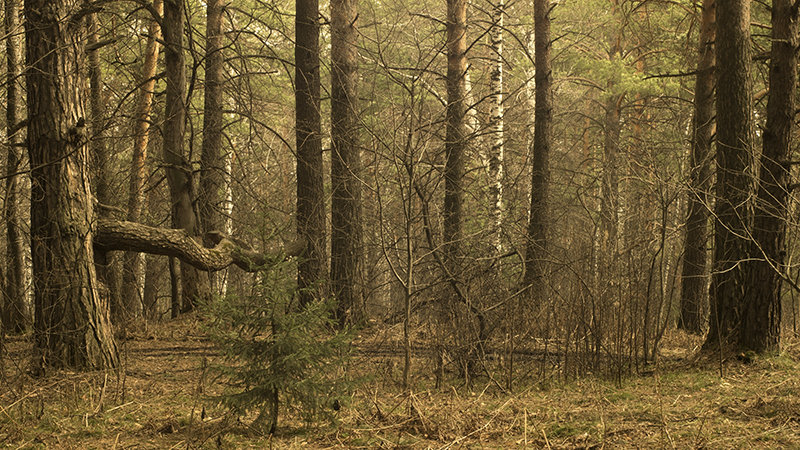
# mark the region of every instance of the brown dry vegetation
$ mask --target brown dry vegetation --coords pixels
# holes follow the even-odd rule
[[[269,445],[278,448],[461,448],[643,448],[683,448],[800,447],[800,347],[791,344],[780,356],[726,361],[721,367],[717,358],[698,359],[691,356],[698,341],[675,333],[666,340],[660,363],[645,374],[624,380],[621,385],[588,377],[577,381],[521,384],[512,394],[502,393],[495,383],[478,378],[471,390],[450,379],[452,387],[433,391],[431,377],[421,375],[428,363],[418,358],[414,392],[406,396],[398,385],[402,368],[390,352],[358,351],[351,365],[358,371],[373,375],[335,415],[335,423],[307,427],[297,419],[283,417],[278,435],[270,439],[234,419],[206,399],[220,388],[208,367],[220,359],[217,352],[201,333],[196,319],[190,316],[134,333],[121,345],[125,369],[113,374],[59,372],[37,380],[24,375],[27,343],[22,339],[13,340],[6,356],[0,398],[0,448],[262,448]],[[362,351],[380,342],[386,345],[386,333],[375,332],[358,339]]]

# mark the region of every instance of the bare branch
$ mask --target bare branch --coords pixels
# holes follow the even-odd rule
[[[235,265],[248,272],[256,272],[266,266],[274,264],[288,257],[297,256],[303,252],[305,245],[302,241],[295,242],[278,252],[267,254],[254,251],[241,242],[237,242],[218,232],[210,232],[205,238],[210,248],[204,246],[194,238],[188,236],[184,230],[152,227],[132,222],[103,219],[99,219],[96,224],[94,244],[107,251],[112,250],[134,251],[175,257],[201,270],[216,271]]]

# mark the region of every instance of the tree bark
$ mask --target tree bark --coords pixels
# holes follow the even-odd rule
[[[35,367],[42,372],[46,368],[106,369],[118,365],[118,355],[111,330],[108,305],[98,294],[92,243],[94,215],[88,171],[89,158],[83,97],[85,87],[84,48],[86,30],[76,13],[83,3],[76,0],[25,0],[28,121],[28,150],[32,168],[32,195],[31,208],[35,306]]]
[[[605,109],[601,188],[601,200],[600,209],[601,221],[600,254],[602,269],[606,271],[602,277],[610,283],[613,276],[611,266],[616,260],[618,248],[619,220],[619,208],[620,204],[618,155],[619,151],[621,127],[621,104],[625,95],[614,92],[616,86],[613,80],[609,80],[607,86]],[[621,59],[622,47],[622,24],[619,24],[617,29],[611,38],[609,53],[609,60],[613,62]],[[618,0],[611,0],[611,5],[614,12],[618,15],[619,7]]]
[[[5,0],[6,59],[7,63],[6,82],[7,106],[6,111],[7,143],[8,147],[6,171],[6,194],[5,205],[7,264],[5,275],[5,295],[2,303],[3,309],[0,313],[0,319],[4,324],[6,330],[17,333],[25,331],[30,322],[30,314],[26,300],[25,241],[23,234],[23,212],[21,207],[20,196],[23,185],[23,176],[18,173],[22,169],[23,157],[21,148],[22,138],[22,131],[17,128],[21,118],[20,77],[21,71],[20,64],[22,44],[19,19],[20,5],[18,0]]]
[[[711,183],[711,148],[714,131],[714,43],[716,31],[715,16],[715,0],[704,0],[700,28],[697,71],[694,96],[694,109],[692,132],[689,188],[682,276],[681,317],[678,326],[691,333],[700,334],[704,328],[703,317],[703,310],[708,301],[707,277],[709,204],[708,193]]]
[[[548,204],[550,177],[550,150],[552,143],[552,70],[550,53],[551,47],[549,10],[550,12],[550,0],[534,0],[535,29],[534,34],[535,62],[535,96],[533,162],[531,188],[531,201],[527,237],[524,282],[529,290],[531,299],[534,305],[540,305],[544,291],[544,272],[545,254],[547,250]]]
[[[133,133],[134,143],[132,152],[131,169],[129,188],[127,221],[140,222],[144,201],[144,190],[147,177],[147,152],[149,140],[150,123],[156,79],[155,80],[160,47],[158,42],[161,38],[161,30],[156,20],[151,19],[148,25],[148,33],[142,70],[142,74],[133,126]],[[123,295],[126,309],[131,309],[136,303],[142,302],[143,308],[147,309],[148,302],[140,300],[138,281],[139,275],[142,270],[142,255],[135,253],[126,253],[124,260],[123,281]],[[154,9],[159,15],[163,15],[163,0],[154,0],[153,5]]]
[[[466,122],[466,96],[465,75],[467,70],[466,47],[466,0],[447,0],[446,38],[447,42],[447,74],[446,78],[447,92],[445,149],[446,159],[444,173],[445,188],[443,214],[443,233],[445,261],[451,273],[456,275],[462,251],[462,236],[463,180],[465,165],[466,138],[468,134]]]
[[[111,181],[109,156],[104,137],[105,131],[105,103],[103,97],[103,76],[100,63],[99,46],[99,26],[97,13],[87,15],[88,37],[86,50],[88,62],[88,73],[90,85],[90,97],[91,135],[89,139],[89,154],[92,159],[93,185],[94,194],[99,204],[104,205],[112,205],[113,201],[111,197],[110,186]],[[112,315],[115,319],[128,316],[136,311],[129,311],[122,302],[121,286],[122,280],[121,268],[115,254],[110,254],[100,251],[95,251],[95,257],[96,269],[98,278],[101,283],[102,293],[108,297]],[[101,208],[97,215],[104,214]]]
[[[319,54],[319,23],[318,0],[296,0],[295,84],[297,165],[296,169],[297,183],[297,236],[308,242],[308,246],[298,265],[298,287],[300,294],[300,302],[303,306],[315,299],[324,297],[327,289],[326,282],[328,272],[326,259],[326,223],[321,134]]]
[[[490,130],[492,134],[492,142],[488,160],[489,190],[491,218],[490,252],[494,256],[499,256],[503,253],[502,236],[502,229],[504,210],[503,200],[504,154],[504,116],[503,93],[503,35],[505,8],[503,0],[496,0],[492,6],[492,23],[490,31],[490,36],[492,51],[491,91],[490,96],[491,105],[490,118]]]
[[[785,272],[786,232],[789,213],[789,200],[788,189],[790,174],[788,163],[792,147],[792,131],[795,114],[795,91],[797,83],[798,13],[791,0],[772,0],[772,36],[766,125],[763,134],[763,149],[760,162],[761,168],[754,215],[752,260],[746,267],[747,277],[745,300],[743,306],[742,328],[739,343],[741,348],[760,352],[780,350],[781,325],[781,286],[782,276]]]
[[[109,190],[110,183],[108,154],[103,136],[105,125],[104,111],[102,71],[100,66],[99,43],[99,27],[97,13],[87,15],[88,38],[86,50],[88,65],[88,74],[90,86],[90,107],[91,123],[89,145],[89,153],[92,158],[92,165],[94,194],[100,204],[110,205]]]
[[[746,0],[731,0],[718,3],[716,10],[717,35],[716,40],[716,69],[717,89],[716,102],[717,124],[717,161],[715,193],[715,241],[712,264],[712,281],[710,304],[710,325],[704,348],[708,349],[724,347],[737,344],[740,332],[744,283],[742,266],[747,256],[747,237],[750,229],[748,207],[752,190],[749,172],[752,156],[752,95],[750,35],[750,2]]]
[[[183,230],[152,227],[132,222],[101,219],[97,220],[96,229],[93,243],[95,247],[108,251],[115,250],[134,251],[177,258],[196,269],[204,271],[220,271],[234,264],[247,272],[254,272],[287,256],[298,256],[305,248],[305,244],[302,240],[290,245],[285,249],[285,256],[277,252],[273,255],[254,251],[244,244],[233,240],[219,232],[206,233],[203,245]],[[181,270],[185,269],[183,264]]]
[[[149,320],[156,320],[159,318],[158,309],[158,285],[164,273],[168,272],[167,260],[157,255],[145,255],[144,272],[144,285],[142,291],[142,298],[144,317]]]
[[[224,222],[223,232],[228,235],[233,235],[233,221],[232,217],[233,213],[233,187],[232,183],[233,175],[233,166],[234,154],[231,150],[225,160],[225,194],[223,206],[223,224]],[[220,295],[226,298],[229,285],[230,275],[227,271],[221,275],[220,288]]]
[[[332,61],[331,80],[331,138],[332,142],[331,167],[332,194],[331,211],[331,287],[337,302],[337,315],[340,323],[360,321],[362,315],[363,297],[362,273],[363,265],[361,193],[361,168],[357,87],[357,64],[358,52],[356,48],[358,7],[357,0],[333,0],[331,4],[331,57]]]
[[[198,235],[200,231],[196,213],[193,206],[193,180],[191,163],[187,160],[184,150],[184,143],[186,108],[185,64],[183,51],[184,11],[184,0],[165,0],[164,7],[163,30],[165,49],[166,75],[166,94],[165,117],[163,133],[163,157],[166,168],[166,176],[170,190],[172,223],[173,228],[185,230],[188,235],[193,236]],[[196,304],[210,295],[208,275],[199,273],[194,267],[181,267],[182,303],[181,312],[187,312],[193,309]]]
[[[201,155],[200,189],[198,194],[198,204],[201,224],[203,232],[216,231],[223,231],[224,223],[221,212],[225,179],[224,156],[222,152],[223,104],[223,35],[222,30],[223,0],[208,0],[207,5],[206,55],[204,94],[203,137]],[[209,273],[213,291],[217,291],[216,277]]]
[[[619,188],[618,159],[619,141],[621,129],[620,116],[620,104],[622,100],[622,95],[610,95],[606,102],[605,109],[605,129],[603,149],[603,168],[601,192],[601,253],[607,261],[613,259],[617,251],[617,243],[619,231]]]

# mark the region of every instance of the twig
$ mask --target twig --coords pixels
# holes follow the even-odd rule
[[[511,396],[504,404],[497,408],[492,416],[485,424],[469,433],[452,441],[452,442],[440,448],[440,450],[448,449],[462,441],[477,433],[487,428],[506,406],[515,398]]]

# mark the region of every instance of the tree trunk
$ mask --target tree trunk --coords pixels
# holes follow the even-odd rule
[[[149,140],[150,122],[156,78],[156,73],[159,54],[160,27],[154,19],[149,22],[147,41],[142,69],[142,75],[133,126],[133,133],[134,143],[132,153],[127,219],[132,222],[140,222],[144,201],[144,190],[147,177],[147,152]],[[141,302],[145,311],[148,304],[144,299],[143,293],[140,301],[138,279],[142,269],[142,255],[130,252],[125,254],[123,276],[123,290],[125,309],[132,309],[134,305]],[[154,9],[159,15],[163,15],[163,0],[154,0],[153,5]],[[150,315],[147,310],[144,315]]]
[[[168,257],[168,263],[170,279],[170,313],[172,319],[179,317],[181,311],[182,299],[181,272],[180,261],[174,257]]]
[[[622,274],[619,255],[620,195],[619,181],[620,173],[619,160],[621,125],[621,107],[625,94],[618,92],[615,79],[612,77],[607,81],[606,90],[603,94],[605,100],[603,126],[603,144],[600,183],[599,225],[597,229],[599,235],[596,243],[595,276],[594,284],[596,291],[591,303],[592,313],[590,328],[592,332],[595,358],[592,364],[599,364],[598,357],[608,338],[614,339],[613,333],[619,329],[613,321],[621,316],[615,313],[615,304],[622,305],[615,301],[619,292]],[[611,64],[618,64],[622,58],[623,20],[620,16],[619,0],[610,0],[616,28],[610,36],[608,59]]]
[[[92,197],[88,174],[88,145],[82,95],[85,89],[84,46],[86,30],[82,22],[73,15],[83,4],[77,0],[25,0],[28,120],[28,150],[32,168],[32,194],[31,209],[35,304],[35,366],[41,371],[48,367],[65,367],[83,369],[105,369],[118,365],[118,355],[111,330],[108,305],[98,294],[92,242],[94,217]]]
[[[550,179],[550,150],[552,142],[552,72],[550,52],[551,46],[549,10],[550,12],[550,0],[535,0],[534,5],[535,28],[534,35],[535,59],[535,101],[534,124],[533,161],[531,189],[531,202],[527,238],[524,281],[529,290],[531,299],[535,305],[540,305],[544,291],[544,264],[547,248],[548,198]]]
[[[445,255],[445,261],[451,274],[456,274],[461,255],[463,194],[462,180],[464,175],[467,130],[466,121],[466,96],[465,75],[467,70],[466,57],[466,0],[447,0],[447,17],[446,30],[448,67],[446,82],[447,86],[446,131],[445,147],[446,159],[444,174],[445,187],[443,217],[443,235]]]
[[[223,231],[223,217],[221,212],[225,179],[224,156],[222,152],[223,102],[223,37],[222,30],[223,0],[208,0],[207,5],[206,59],[204,94],[203,137],[201,153],[200,189],[198,197],[200,220],[203,232],[216,231]],[[209,273],[213,291],[218,292],[217,277]]]
[[[5,329],[11,332],[22,332],[27,328],[30,321],[30,314],[26,300],[25,246],[23,234],[23,212],[21,207],[20,196],[23,183],[23,176],[17,173],[21,170],[23,156],[20,145],[23,141],[19,127],[21,119],[20,91],[20,63],[22,44],[19,27],[20,4],[18,0],[5,0],[6,57],[7,61],[6,86],[7,102],[6,117],[7,137],[6,196],[5,205],[7,264],[5,275],[5,297],[2,302],[3,310],[0,310],[0,320],[5,324]]]
[[[788,162],[791,155],[792,134],[795,112],[795,91],[797,83],[798,13],[791,0],[772,0],[772,43],[770,59],[769,88],[766,124],[763,134],[760,177],[755,207],[752,260],[746,267],[747,274],[746,293],[743,311],[740,347],[761,352],[779,350],[780,344],[781,310],[781,277],[785,273],[786,233],[789,210],[788,189],[790,172]]]
[[[105,103],[103,97],[103,89],[102,72],[99,55],[99,27],[97,14],[93,13],[87,16],[88,36],[86,51],[88,62],[88,73],[90,85],[90,109],[91,123],[89,143],[89,156],[93,158],[91,167],[94,174],[93,187],[95,197],[100,205],[113,205],[110,189],[110,162],[105,140],[103,136],[105,132]],[[136,312],[127,310],[122,302],[121,287],[121,268],[115,254],[109,254],[99,251],[94,254],[98,279],[101,283],[102,292],[107,295],[113,317],[118,318],[125,317]],[[101,207],[97,215],[104,215]]]
[[[690,172],[684,258],[682,272],[681,318],[678,325],[689,333],[700,334],[704,328],[702,308],[708,301],[707,279],[709,202],[708,196],[711,180],[711,146],[714,130],[714,43],[716,30],[715,17],[715,0],[704,0],[700,28],[697,74],[695,84],[691,150]]]
[[[223,220],[224,226],[223,232],[227,235],[233,235],[233,189],[232,180],[234,152],[230,151],[225,160],[225,197],[223,205]],[[221,275],[220,288],[220,295],[225,298],[228,292],[230,275],[227,270]]]
[[[619,141],[621,129],[620,116],[620,104],[622,100],[622,95],[612,95],[607,99],[605,109],[605,131],[603,149],[603,168],[601,192],[601,253],[608,262],[616,256],[619,222],[619,186],[618,161]]]
[[[145,256],[144,271],[144,283],[142,293],[143,314],[146,319],[152,321],[160,319],[158,307],[158,284],[166,270],[168,273],[168,268],[165,258],[155,255],[141,255]]]
[[[718,348],[737,343],[741,324],[743,289],[743,265],[747,256],[747,238],[749,230],[748,206],[752,188],[749,176],[752,154],[752,96],[750,36],[750,2],[746,0],[732,0],[718,3],[716,10],[717,35],[716,40],[716,71],[717,89],[716,102],[717,124],[717,153],[715,223],[715,241],[712,264],[712,282],[710,304],[710,325],[704,348]]]
[[[493,7],[493,13],[490,37],[493,54],[490,98],[491,102],[490,123],[491,132],[493,137],[488,162],[489,187],[491,214],[491,219],[490,253],[495,256],[500,256],[503,251],[502,240],[502,229],[504,208],[503,203],[504,149],[504,117],[503,94],[503,39],[504,17],[505,13],[504,0],[495,0]]]
[[[331,57],[332,61],[331,80],[331,138],[332,142],[331,167],[332,194],[331,213],[331,286],[337,302],[337,315],[340,323],[359,321],[362,317],[363,296],[362,275],[363,263],[361,193],[361,168],[357,87],[357,64],[358,52],[356,48],[358,7],[357,0],[333,0],[331,4]]]
[[[200,229],[197,223],[197,216],[193,206],[193,186],[192,167],[184,152],[184,143],[186,108],[185,70],[183,49],[184,13],[184,0],[165,0],[162,32],[164,36],[166,71],[166,94],[165,117],[163,133],[163,157],[166,168],[166,176],[170,190],[172,223],[173,228],[185,230],[189,236],[199,235]],[[208,275],[199,273],[193,266],[181,267],[182,301],[181,312],[191,311],[197,303],[210,295]]]
[[[108,154],[103,137],[105,124],[104,115],[105,104],[103,100],[102,71],[99,56],[99,27],[97,13],[87,15],[88,38],[86,52],[88,63],[88,74],[90,85],[90,107],[91,123],[89,145],[89,153],[91,157],[94,194],[100,204],[110,205],[109,196],[109,185]]]
[[[296,173],[297,179],[297,236],[309,243],[306,252],[298,263],[298,288],[300,292],[300,303],[304,305],[316,298],[324,297],[326,289],[327,267],[326,256],[326,224],[321,135],[319,53],[319,23],[318,0],[296,0],[296,42],[295,46],[296,128],[297,163]]]

